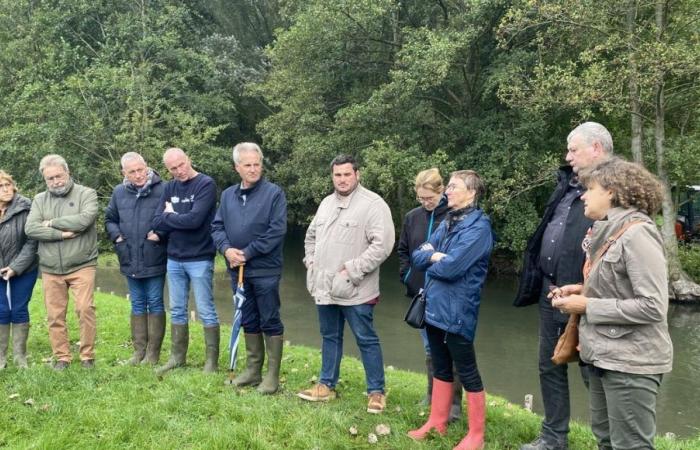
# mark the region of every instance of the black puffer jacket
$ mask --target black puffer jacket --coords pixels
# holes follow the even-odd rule
[[[568,186],[574,175],[571,166],[561,166],[558,172],[557,186],[548,201],[541,221],[532,237],[528,241],[525,252],[518,290],[513,305],[519,307],[526,306],[538,303],[542,287],[543,275],[539,265],[539,256],[543,234],[554,213],[557,206],[567,192]],[[552,281],[558,286],[581,283],[583,279],[582,270],[585,259],[585,254],[581,245],[587,231],[594,221],[584,216],[584,203],[579,196],[573,203],[567,218],[562,245],[555,275],[556,279]]]
[[[0,221],[0,268],[9,266],[17,275],[21,275],[37,267],[37,241],[27,238],[24,228],[31,206],[30,200],[16,193],[6,211],[5,215]]]
[[[164,241],[155,242],[146,239],[148,232],[152,229],[151,225],[154,214],[159,205],[164,186],[158,174],[154,172],[150,187],[139,195],[136,189],[131,184],[121,184],[115,187],[105,212],[105,227],[110,238],[115,244],[115,250],[118,256],[121,272],[128,277],[137,278],[147,278],[165,273],[167,258],[166,251],[167,247]],[[115,241],[120,235],[124,240],[119,243]]]
[[[427,241],[443,220],[448,212],[447,200],[444,195],[437,207],[432,211],[428,211],[421,206],[413,209],[406,214],[402,227],[400,239],[397,250],[400,264],[400,278],[402,283],[406,285],[406,296],[411,297],[415,296],[420,289],[424,287],[425,277],[425,272],[411,267],[411,254],[423,243]]]

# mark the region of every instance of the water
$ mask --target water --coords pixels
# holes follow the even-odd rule
[[[479,369],[488,392],[500,395],[517,404],[523,404],[525,394],[534,394],[534,411],[542,415],[537,369],[537,348],[538,316],[536,307],[516,308],[511,306],[517,282],[511,278],[493,278],[488,281],[483,294],[476,343]],[[658,398],[657,417],[659,434],[672,432],[680,436],[697,435],[700,431],[700,324],[700,306],[672,305],[669,312],[669,326],[674,345],[674,371],[664,377]],[[393,256],[382,265],[381,300],[375,311],[375,324],[381,340],[386,365],[423,373],[425,369],[423,348],[418,332],[403,323],[403,318],[408,302],[398,278],[398,260]],[[281,284],[282,312],[286,338],[294,344],[320,347],[317,317],[314,303],[305,288],[305,270],[301,262],[303,246],[299,239],[288,239],[285,251],[285,266]],[[572,363],[569,367],[571,392],[572,416],[583,422],[588,422],[587,395],[576,365]],[[230,322],[232,317],[231,290],[229,276],[218,272],[215,276],[215,294],[218,312],[222,321]],[[127,293],[126,282],[116,268],[98,269],[97,283],[103,291],[112,291],[123,296]],[[346,328],[345,353],[359,356],[350,330]]]

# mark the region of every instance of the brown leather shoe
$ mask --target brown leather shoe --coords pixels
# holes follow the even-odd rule
[[[381,413],[384,411],[386,404],[386,397],[384,393],[378,392],[373,392],[368,395],[369,400],[367,410],[368,413],[377,414]]]
[[[94,369],[95,367],[95,363],[94,359],[89,359],[87,360],[82,360],[81,363],[81,367],[85,369]]]
[[[57,371],[62,371],[68,368],[70,364],[70,362],[61,360],[57,360],[53,365],[52,368]]]

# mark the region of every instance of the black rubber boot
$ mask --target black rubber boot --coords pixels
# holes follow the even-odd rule
[[[218,370],[219,347],[220,339],[220,325],[216,325],[212,327],[204,327],[205,349],[206,359],[203,371],[207,373],[212,373]]]
[[[148,314],[148,341],[145,358],[142,360],[142,364],[148,364],[155,365],[159,362],[162,344],[165,332],[165,325],[166,317],[164,313],[162,314]]]
[[[246,368],[243,373],[233,379],[231,383],[235,386],[259,385],[262,380],[261,371],[264,359],[264,344],[262,334],[245,334],[246,351],[247,355],[246,364]]]
[[[184,366],[186,363],[186,356],[188,348],[189,334],[188,324],[180,325],[171,324],[171,353],[170,358],[166,364],[158,369],[156,374],[161,375],[170,370],[175,368]]]
[[[269,336],[265,335],[264,338],[268,360],[268,371],[257,389],[262,394],[268,395],[273,394],[279,389],[279,378],[280,368],[283,350],[284,340],[282,335],[276,336]]]
[[[137,365],[141,363],[145,356],[148,337],[148,326],[147,317],[145,314],[137,315],[132,314],[130,318],[131,331],[132,341],[134,349],[134,353],[128,362],[131,365]]]

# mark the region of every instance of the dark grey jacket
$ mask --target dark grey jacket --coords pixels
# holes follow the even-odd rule
[[[167,258],[165,237],[161,235],[161,241],[156,242],[146,239],[148,232],[152,230],[152,220],[160,204],[160,198],[164,190],[164,186],[158,174],[154,172],[150,187],[138,194],[137,190],[131,185],[121,184],[115,187],[105,212],[105,227],[110,239],[114,242],[115,250],[119,259],[121,272],[126,276],[137,279],[157,276],[165,273]],[[124,240],[119,243],[115,241],[120,235]]]
[[[0,221],[0,267],[9,267],[18,275],[28,272],[37,267],[37,241],[27,238],[24,229],[31,205],[31,201],[23,196],[16,194],[8,207],[5,215]]]

